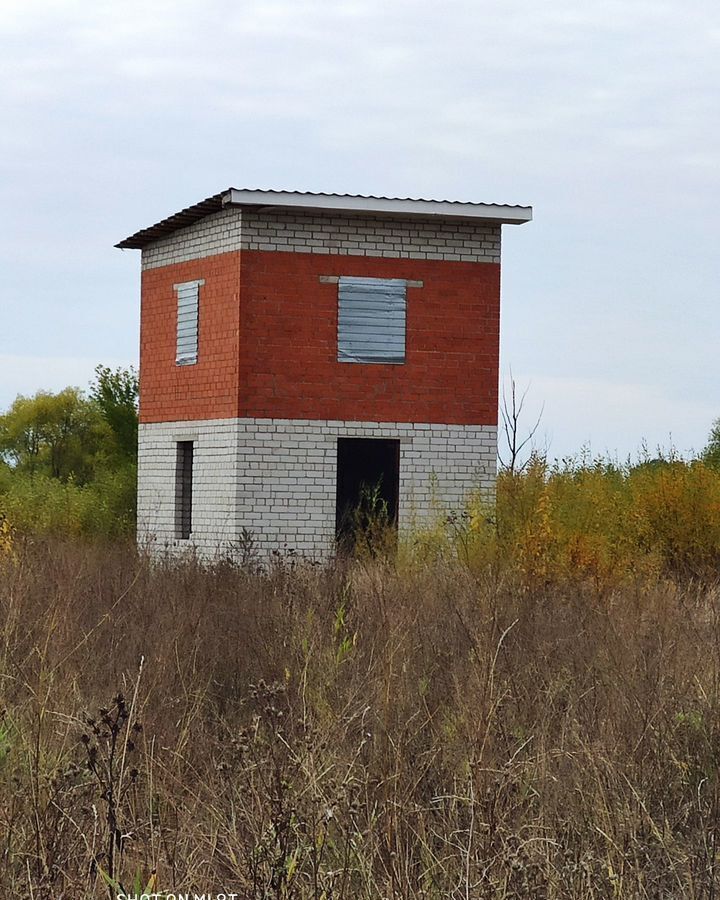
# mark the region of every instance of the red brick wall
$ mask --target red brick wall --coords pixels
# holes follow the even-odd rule
[[[242,251],[240,416],[472,424],[496,424],[498,403],[500,266],[496,264],[338,256],[278,252]],[[406,355],[405,365],[337,363],[337,284],[320,284],[319,275],[341,275],[393,277],[424,281],[424,288],[408,288]]]
[[[245,250],[149,270],[143,273],[141,340],[141,422],[152,422],[233,417],[336,419],[463,424],[496,424],[498,393],[500,270],[499,264],[355,257]],[[337,284],[320,284],[319,275],[395,277],[424,281],[424,288],[408,288],[406,359],[405,365],[337,363]],[[196,279],[206,279],[201,289],[198,364],[176,367],[176,297],[173,284]]]
[[[145,271],[142,277],[140,372],[140,420],[150,422],[237,417],[238,413],[238,345],[239,329],[240,253],[232,252]],[[204,278],[205,284],[200,288],[198,361],[195,365],[179,366],[175,365],[177,300],[173,284]]]

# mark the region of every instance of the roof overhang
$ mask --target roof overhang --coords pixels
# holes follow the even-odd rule
[[[532,207],[526,206],[458,201],[377,197],[371,196],[231,188],[206,199],[130,236],[117,244],[117,248],[141,248],[222,209],[229,207],[249,207],[257,209],[285,209],[307,211],[323,211],[382,216],[415,217],[484,221],[499,224],[522,224],[532,220]]]
[[[490,220],[505,224],[520,224],[532,220],[532,207],[456,201],[375,197],[371,196],[269,191],[243,190],[231,188],[223,198],[224,205],[241,206],[281,207],[308,210],[324,210],[370,214],[388,214],[402,216],[438,216],[446,218],[458,218]]]

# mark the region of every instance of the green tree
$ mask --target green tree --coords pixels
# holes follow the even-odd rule
[[[64,481],[71,479],[81,485],[93,477],[102,447],[108,438],[108,428],[97,405],[76,388],[67,388],[56,394],[40,391],[32,397],[18,396],[8,412],[0,417],[0,456],[18,474],[40,474]]]
[[[112,434],[114,455],[117,462],[135,462],[137,455],[138,423],[138,377],[136,371],[131,367],[127,369],[119,368],[114,370],[99,364],[95,369],[96,377],[90,387],[90,397],[97,405]]]
[[[713,425],[708,438],[708,442],[701,455],[701,459],[709,466],[720,469],[720,419],[717,419]]]
[[[0,417],[0,513],[22,531],[41,533],[60,532],[65,534],[114,535],[132,532],[135,523],[138,418],[137,409],[138,383],[135,371],[97,366],[96,376],[87,393],[71,387],[57,393],[41,391],[31,397],[19,396],[8,411]]]

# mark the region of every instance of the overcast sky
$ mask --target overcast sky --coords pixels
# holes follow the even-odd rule
[[[502,367],[529,389],[529,403],[544,406],[541,434],[552,456],[571,454],[588,442],[594,452],[635,453],[640,444],[700,448],[720,410],[720,252],[720,4],[715,0],[601,0],[256,0],[152,1],[0,0],[0,306],[0,410],[21,393],[86,384],[96,364],[129,365],[138,359],[139,253],[112,248],[124,236],[230,185],[532,204],[535,221],[503,229]]]

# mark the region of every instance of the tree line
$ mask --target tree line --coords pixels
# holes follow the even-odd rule
[[[99,364],[87,391],[70,386],[57,393],[41,391],[30,397],[18,396],[7,412],[0,416],[0,514],[19,530],[105,534],[109,536],[132,531],[135,525],[138,416],[138,376],[133,368],[110,368]]]
[[[138,419],[138,374],[132,367],[112,369],[98,364],[94,378],[86,390],[70,387],[56,393],[41,390],[31,397],[18,396],[7,412],[0,416],[0,522],[8,522],[16,529],[24,532],[107,535],[131,534],[135,529]],[[511,406],[504,400],[501,410],[512,465],[501,457],[501,471],[506,475],[524,477],[528,465],[543,455],[534,451],[522,466],[517,464],[519,454],[538,426],[531,428],[528,440],[518,440],[524,395],[517,404],[514,381]],[[720,473],[720,418],[712,426],[706,445],[694,461]],[[667,460],[661,458],[641,464],[667,464]],[[673,457],[675,466],[693,465]],[[617,473],[612,465],[605,470]]]

